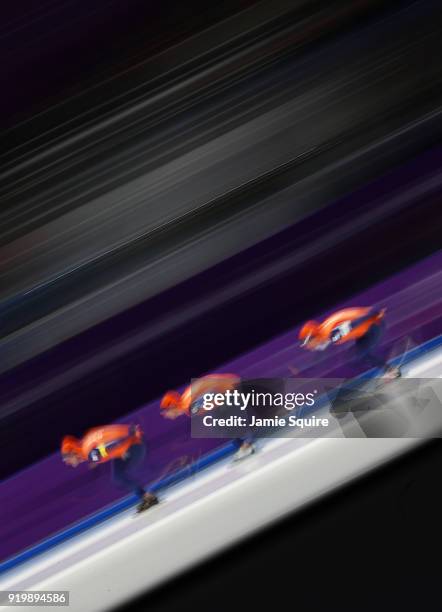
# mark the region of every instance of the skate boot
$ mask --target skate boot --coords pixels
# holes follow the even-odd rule
[[[396,379],[401,377],[401,371],[399,367],[395,366],[389,366],[384,373],[382,377],[383,379],[387,381]]]
[[[158,499],[154,494],[150,493],[145,493],[144,497],[143,498],[139,504],[137,508],[137,512],[138,514],[142,512],[159,503]]]
[[[233,459],[235,462],[240,461],[251,455],[255,453],[255,449],[253,445],[249,444],[245,443],[247,444],[242,444],[241,446],[235,454]]]

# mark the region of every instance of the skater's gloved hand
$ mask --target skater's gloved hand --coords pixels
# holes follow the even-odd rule
[[[183,415],[183,411],[181,409],[177,408],[172,408],[168,409],[162,410],[162,416],[167,419],[172,420],[173,420]]]
[[[382,308],[377,314],[376,319],[379,320],[383,319],[386,312],[386,308]]]
[[[317,351],[323,351],[329,346],[330,342],[331,341],[327,341],[318,344],[314,346],[314,350]]]

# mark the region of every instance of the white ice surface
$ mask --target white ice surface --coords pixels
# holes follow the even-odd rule
[[[260,441],[258,453],[234,465],[228,458],[164,492],[162,504],[135,518],[133,510],[127,511],[9,572],[0,579],[0,590],[70,590],[70,612],[95,612],[112,609],[132,597],[153,587],[267,525],[421,443],[422,439],[362,438],[313,438],[280,438]],[[442,349],[415,361],[403,371],[407,377],[438,378],[442,377]],[[14,610],[26,609],[14,606]]]

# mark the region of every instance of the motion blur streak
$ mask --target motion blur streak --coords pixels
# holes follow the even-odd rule
[[[0,163],[0,449],[6,459],[0,465],[0,560],[6,559],[123,496],[109,485],[107,469],[69,471],[56,453],[65,433],[79,436],[94,425],[137,420],[145,430],[150,452],[141,476],[150,482],[218,447],[223,441],[190,439],[186,420],[168,421],[160,416],[158,400],[168,388],[181,389],[193,378],[221,369],[249,377],[284,377],[295,371],[308,376],[353,377],[364,369],[342,346],[315,359],[297,347],[297,332],[302,322],[350,305],[387,307],[387,332],[381,348],[390,359],[441,334],[442,278],[442,69],[442,14],[438,0],[327,2],[317,0],[227,1],[211,6],[191,0],[187,3],[104,0],[79,9],[78,3],[18,0],[19,7],[6,9],[0,31],[0,49],[18,78],[6,87],[8,74],[0,72],[2,92],[2,147]],[[66,22],[73,28],[91,30],[80,52]],[[19,509],[32,504],[32,517]],[[41,63],[33,54],[41,47]]]

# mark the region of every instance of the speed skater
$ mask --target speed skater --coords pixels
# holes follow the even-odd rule
[[[141,512],[158,503],[157,497],[152,493],[146,490],[135,480],[130,475],[131,470],[141,463],[145,454],[145,448],[142,429],[137,425],[119,425],[115,424],[91,429],[80,439],[70,436],[65,436],[62,441],[61,450],[63,461],[68,465],[76,467],[81,463],[87,462],[91,467],[111,461],[113,481],[119,486],[134,491],[140,500],[137,511]]]
[[[241,379],[237,376],[233,374],[209,374],[196,380],[183,391],[182,395],[176,391],[169,391],[163,396],[160,406],[164,417],[170,419],[174,419],[182,415],[190,416],[200,414],[203,409],[203,396],[207,393],[223,393],[227,391],[236,389],[241,383]],[[239,447],[233,460],[238,461],[254,453],[255,449],[252,435],[244,438],[238,439]]]
[[[386,309],[377,309],[369,307],[355,307],[341,310],[331,315],[321,323],[310,321],[304,324],[299,333],[299,338],[302,342],[301,346],[313,351],[324,350],[332,344],[338,345],[354,341],[356,350],[360,358],[371,366],[378,368],[382,371],[385,378],[397,378],[400,374],[400,368],[389,365],[386,360],[382,358],[376,350],[385,328],[385,315]]]

